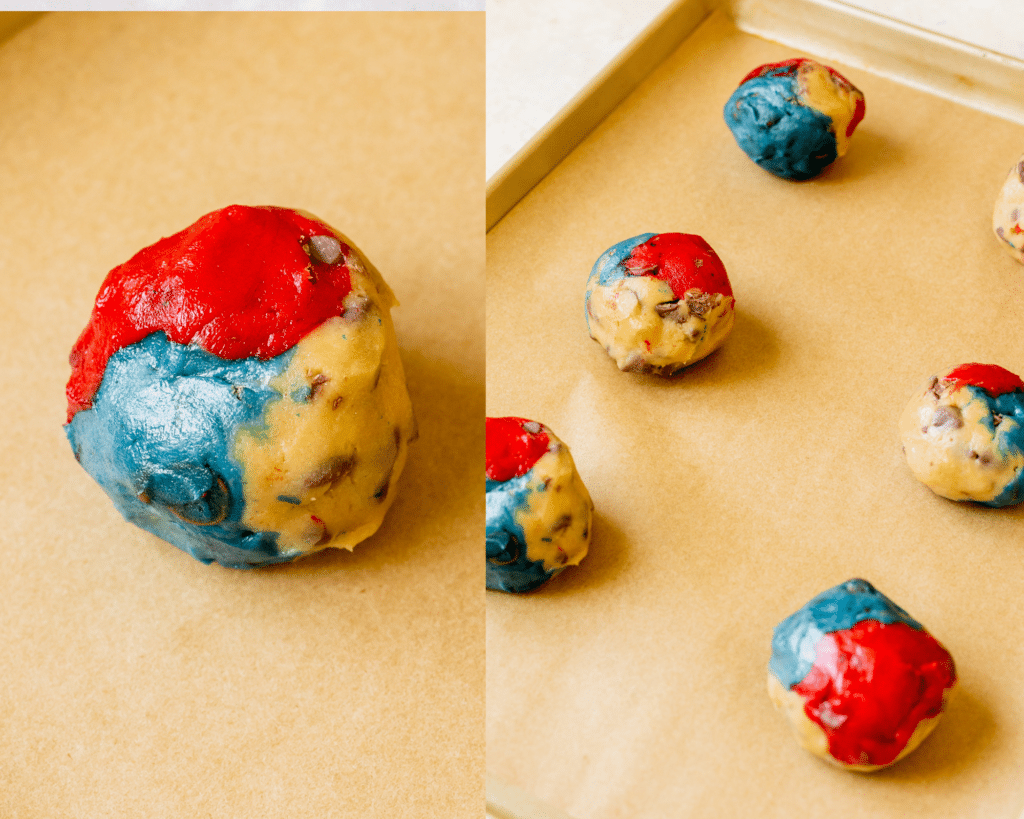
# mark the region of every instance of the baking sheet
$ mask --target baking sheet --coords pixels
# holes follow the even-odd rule
[[[0,47],[0,277],[0,381],[6,404],[0,534],[3,716],[0,720],[0,815],[13,817],[478,816],[483,802],[483,568],[478,545],[483,526],[482,447],[483,376],[484,22],[482,13],[352,14],[48,14]],[[384,274],[402,303],[393,313],[420,431],[383,528],[351,554],[332,550],[287,566],[244,572],[206,566],[123,521],[100,490],[76,464],[63,434],[68,350],[85,324],[102,277],[135,251],[230,203],[305,207],[348,234]]]
[[[721,117],[723,103],[750,68],[800,53],[739,31],[717,12],[488,235],[487,413],[541,419],[569,444],[597,507],[594,542],[586,561],[527,597],[489,593],[487,604],[487,764],[491,775],[577,817],[792,816],[826,809],[848,817],[953,816],[1018,817],[1024,800],[1018,777],[1024,758],[1024,693],[1019,685],[1023,510],[958,505],[936,497],[911,477],[902,459],[896,424],[904,405],[926,376],[965,361],[987,361],[1023,372],[1024,277],[990,232],[991,205],[1006,173],[1024,149],[1024,128],[834,62],[867,96],[867,114],[846,157],[811,183],[786,183],[759,170],[736,147]],[[854,576],[867,577],[929,627],[956,657],[962,686],[942,724],[917,752],[890,770],[864,777],[834,769],[798,749],[764,691],[773,625],[823,589]],[[614,242],[649,230],[702,233],[727,264],[737,300],[736,330],[721,351],[671,381],[620,372],[587,335],[582,302],[585,279],[597,255]]]

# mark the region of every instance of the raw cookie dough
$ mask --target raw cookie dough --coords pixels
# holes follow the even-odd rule
[[[850,770],[871,771],[892,764],[915,750],[936,725],[957,682],[954,662],[948,651],[908,614],[865,580],[852,579],[819,595],[775,627],[768,676],[768,692],[777,708],[786,715],[800,745],[823,759]]]
[[[945,375],[931,378],[906,407],[900,422],[904,454],[915,477],[941,496],[957,501],[970,500],[995,507],[1017,504],[1024,500],[1024,384],[1019,377],[999,366],[973,363],[958,366]]]
[[[1010,172],[997,198],[993,215],[993,228],[1002,245],[1016,261],[1024,264],[1024,155]]]
[[[864,95],[834,69],[807,59],[793,59],[787,61],[763,65],[748,74],[726,103],[724,111],[725,120],[742,150],[759,166],[780,177],[793,180],[806,180],[817,175],[837,158],[845,155],[852,135],[865,113]]]
[[[725,268],[715,251],[700,236],[677,233],[647,233],[622,241],[605,251],[595,263],[587,283],[585,314],[591,337],[604,347],[622,371],[649,373],[670,376],[707,356],[722,344],[733,327],[735,316],[733,293]]]
[[[243,568],[282,562],[328,547],[351,548],[377,531],[391,502],[415,427],[389,309],[397,302],[388,286],[348,239],[310,214],[281,208],[232,206],[206,215],[190,227],[143,250],[109,273],[101,288],[90,321],[72,350],[66,432],[78,462],[96,479],[125,518],[207,563]]]
[[[588,552],[594,504],[577,472],[569,450],[545,425],[522,418],[486,418],[486,588],[510,592],[524,592],[538,587],[567,566],[577,565]]]

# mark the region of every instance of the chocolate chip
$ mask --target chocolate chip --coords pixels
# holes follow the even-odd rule
[[[309,489],[334,483],[348,475],[355,465],[357,459],[353,456],[337,456],[326,461],[306,477],[304,481],[304,486]]]
[[[314,547],[321,547],[326,545],[332,540],[332,536],[330,532],[325,528],[323,533],[316,543],[313,543]]]
[[[653,370],[652,365],[645,361],[643,357],[640,353],[635,353],[619,368],[624,372],[649,373]]]
[[[333,264],[338,260],[342,253],[340,242],[334,236],[320,235],[310,237],[309,244],[309,249],[311,257],[318,262],[329,264]]]
[[[336,411],[343,401],[343,396],[339,396],[334,399],[332,405],[332,409]]]
[[[226,483],[223,478],[217,475],[213,486],[201,497],[210,513],[210,519],[193,516],[192,510],[187,507],[193,507],[197,504],[179,505],[181,506],[168,505],[168,509],[176,516],[184,522],[200,526],[212,526],[221,523],[227,516],[230,506],[230,494]]]
[[[552,532],[560,532],[570,527],[572,520],[572,516],[568,514],[564,514],[558,519],[552,527]]]
[[[342,314],[342,318],[347,321],[355,321],[361,319],[367,314],[370,305],[370,301],[365,295],[357,295],[350,300],[348,305]]]
[[[958,407],[950,405],[944,405],[936,408],[932,417],[931,426],[937,428],[957,429],[963,427],[962,413]]]
[[[323,385],[330,381],[329,377],[321,373],[315,376],[311,381],[310,391],[307,399],[310,403],[315,400],[323,389]]]
[[[698,291],[690,290],[685,295],[686,302],[691,313],[698,316],[702,316],[716,306],[715,295],[705,293]]]
[[[500,566],[510,565],[518,560],[522,552],[522,548],[518,539],[508,534],[508,538],[502,550],[496,554],[487,557],[487,562],[493,565]]]
[[[993,427],[997,426],[1001,423],[1003,419],[1003,415],[997,413],[993,413]]]
[[[1019,177],[1022,184],[1024,184],[1024,160],[1021,160],[1017,166],[1017,172]]]
[[[677,310],[678,308],[678,300],[671,301],[660,303],[655,306],[655,310],[659,315],[663,317]]]
[[[525,431],[531,434],[539,434],[542,428],[538,422],[532,421],[526,421],[522,426]]]

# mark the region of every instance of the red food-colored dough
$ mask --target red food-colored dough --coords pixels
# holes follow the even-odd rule
[[[624,265],[626,272],[632,275],[646,275],[665,281],[671,288],[676,298],[683,298],[688,289],[696,289],[710,294],[719,293],[729,297],[733,294],[724,265],[709,244],[701,236],[679,233],[661,233],[635,247]]]
[[[994,397],[1006,393],[1018,391],[1024,391],[1024,382],[1015,374],[997,365],[970,363],[958,366],[941,379],[951,384],[954,390],[966,385],[976,386],[984,390]]]
[[[823,729],[828,738],[830,755],[844,764],[882,766],[893,762],[906,745],[921,720],[938,716],[942,709],[945,690],[954,686],[956,675],[953,660],[944,647],[929,634],[901,622],[886,624],[873,620],[863,620],[851,628],[825,635],[818,644],[814,668],[792,689],[805,699],[805,714]]]
[[[540,424],[540,431],[535,433],[524,429],[524,424],[535,423],[523,418],[512,417],[486,418],[486,475],[489,480],[506,481],[524,474],[530,470],[535,462],[549,450],[549,437]]]
[[[343,312],[343,301],[352,288],[345,257],[350,249],[342,243],[342,255],[332,264],[316,261],[302,248],[312,235],[335,236],[329,227],[287,208],[233,206],[205,215],[193,225],[146,248],[108,274],[97,297],[91,318],[69,355],[73,373],[67,386],[68,423],[77,411],[90,408],[101,383],[108,360],[115,352],[161,330],[173,342],[184,345],[194,344],[224,359],[257,358],[266,360],[285,352],[324,321]]]

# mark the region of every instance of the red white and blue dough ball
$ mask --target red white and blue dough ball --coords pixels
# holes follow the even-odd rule
[[[587,555],[591,534],[594,507],[588,492],[577,471],[568,447],[547,427],[539,422],[517,417],[486,418],[486,585],[488,589],[519,593],[535,589],[567,567],[576,565]]]
[[[617,243],[603,253],[593,267],[586,286],[585,315],[591,337],[603,347],[622,371],[671,376],[707,356],[721,346],[733,328],[735,317],[733,292],[723,262],[701,236],[679,233],[645,233]]]
[[[759,166],[777,176],[792,180],[805,180],[815,177],[829,165],[847,152],[851,136],[865,114],[864,94],[834,69],[808,59],[799,58],[760,66],[749,73],[727,101],[724,111],[725,120],[740,148]]]
[[[397,303],[381,276],[346,237],[312,215],[282,208],[232,206],[206,215],[190,227],[143,250],[107,274],[89,322],[71,352],[66,433],[79,463],[95,478],[125,518],[201,560],[241,568],[283,562],[327,547],[350,548],[375,533],[393,499],[415,426],[389,309]]]
[[[767,689],[776,707],[787,717],[799,745],[824,760],[850,770],[871,771],[893,764],[915,750],[936,726],[958,681],[952,656],[923,626],[866,580],[852,579],[820,594],[780,623],[774,631]]]
[[[993,229],[1003,248],[1018,262],[1024,264],[1024,156],[1022,156],[1008,174],[996,200],[993,216]]]
[[[930,378],[908,404],[900,420],[900,430],[904,454],[914,476],[940,496],[958,501],[973,501],[994,507],[1014,505],[1024,500],[1024,382],[1015,374],[998,365],[970,363],[961,365],[944,374]]]

